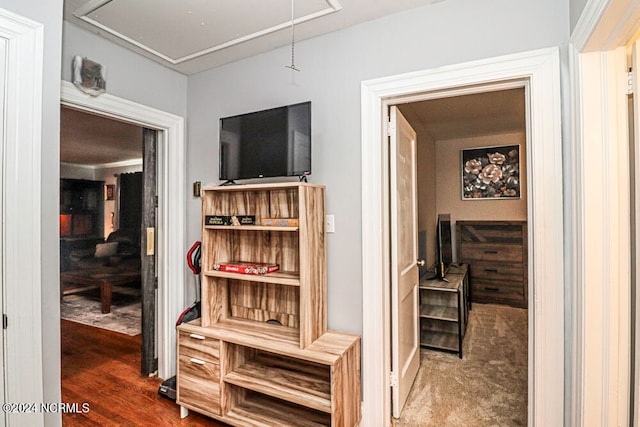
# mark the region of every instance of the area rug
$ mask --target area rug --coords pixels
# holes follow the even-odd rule
[[[418,427],[437,426],[472,426],[476,427],[501,426],[527,426],[527,310],[498,305],[484,304],[473,304],[468,327],[463,346],[464,356],[461,360],[454,354],[425,349],[421,349],[421,366],[400,419],[395,422],[396,426]]]
[[[67,320],[132,336],[141,334],[141,302],[139,289],[126,287],[118,287],[113,291],[111,312],[106,314],[101,313],[99,290],[94,289],[66,296],[61,304],[61,318]]]

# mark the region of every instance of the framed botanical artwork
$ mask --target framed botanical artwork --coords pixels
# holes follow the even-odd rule
[[[470,200],[520,199],[521,195],[520,174],[520,145],[515,145],[500,146],[466,149],[461,150],[462,190],[462,200]]]

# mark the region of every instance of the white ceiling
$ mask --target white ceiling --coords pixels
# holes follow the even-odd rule
[[[60,161],[65,163],[95,166],[134,161],[142,159],[142,131],[141,127],[79,111],[66,107],[61,107],[60,130]]]
[[[477,136],[522,131],[526,129],[526,113],[524,88],[513,89],[459,96],[422,101],[399,105],[400,110],[414,127],[420,126],[436,141],[456,139]]]
[[[177,71],[187,74],[195,73],[291,43],[291,0],[65,0],[65,19],[79,25]],[[401,105],[401,110],[411,122],[421,124],[436,141],[478,135],[509,132],[523,129],[525,125],[525,102],[523,88],[490,93],[453,97]],[[61,162],[91,165],[100,165],[140,159],[142,151],[142,128],[63,107],[61,111]],[[295,0],[296,40],[301,40],[401,11],[434,3],[441,0]]]
[[[192,74],[286,45],[291,42],[291,0],[65,0],[64,19],[85,28],[184,74]],[[434,3],[440,0],[295,0],[295,40],[302,40],[398,12]],[[81,55],[89,55],[89,52],[77,52]]]

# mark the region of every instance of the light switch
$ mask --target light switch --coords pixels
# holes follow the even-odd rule
[[[335,216],[333,215],[326,215],[326,232],[329,233],[335,233]]]

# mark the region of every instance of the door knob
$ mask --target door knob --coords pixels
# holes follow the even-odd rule
[[[425,265],[425,260],[419,259],[417,259],[417,266],[421,267]]]

